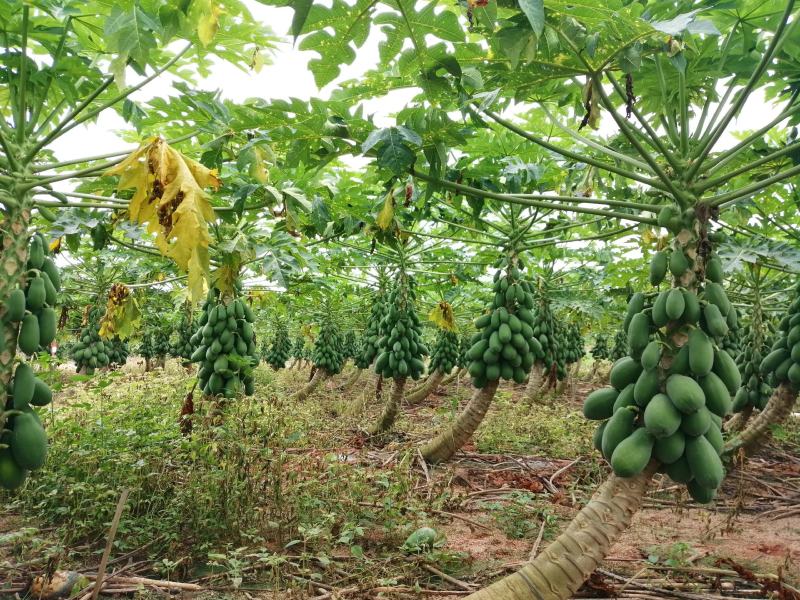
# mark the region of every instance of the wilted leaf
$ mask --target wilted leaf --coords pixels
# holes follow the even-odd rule
[[[376,224],[380,229],[385,231],[389,229],[392,224],[394,218],[395,208],[394,194],[392,189],[386,196],[381,210],[376,219]]]
[[[148,231],[156,234],[155,244],[163,254],[175,260],[179,267],[188,273],[190,298],[194,301],[201,299],[205,292],[205,283],[208,279],[209,262],[208,249],[210,241],[208,223],[216,218],[203,188],[210,187],[216,190],[220,183],[215,170],[211,170],[169,147],[163,139],[155,138],[134,152],[119,164],[104,174],[120,176],[116,190],[136,189],[128,208],[131,221],[148,225]]]
[[[429,320],[442,329],[453,332],[456,332],[456,328],[454,315],[452,307],[448,302],[440,301],[431,311],[428,316]]]
[[[108,296],[105,315],[101,318],[99,332],[100,337],[104,339],[111,339],[117,337],[124,339],[128,338],[135,330],[141,318],[141,314],[137,303],[127,287],[122,284],[113,284]]]

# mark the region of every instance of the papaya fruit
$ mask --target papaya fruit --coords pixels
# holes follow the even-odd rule
[[[35,314],[27,314],[23,319],[20,328],[18,339],[18,346],[22,352],[29,355],[37,352],[39,347],[40,337],[38,318]]]
[[[706,504],[711,502],[716,496],[716,488],[709,488],[702,485],[695,479],[687,483],[687,488],[692,499],[701,504]]]
[[[723,417],[730,413],[732,404],[729,390],[721,378],[715,372],[710,372],[705,377],[701,378],[699,382],[705,396],[705,405],[711,412],[721,417]]]
[[[685,435],[678,429],[669,436],[657,438],[654,444],[653,455],[657,460],[666,465],[672,464],[678,460],[683,456],[685,449]]]
[[[604,457],[609,461],[618,444],[632,434],[635,426],[636,411],[629,408],[625,408],[615,412],[608,421],[606,421],[601,440],[601,451]]]
[[[47,437],[45,432],[34,413],[24,413],[15,417],[11,437],[10,446],[14,459],[20,468],[27,470],[35,470],[44,465],[47,454]]]
[[[649,342],[650,326],[650,319],[648,315],[642,312],[633,315],[627,330],[629,348],[632,356],[639,357]]]
[[[613,412],[616,413],[621,408],[631,406],[636,406],[634,395],[635,384],[631,383],[621,390],[614,403],[613,408]]]
[[[696,381],[687,376],[675,374],[668,377],[666,381],[666,392],[672,402],[678,410],[686,414],[693,413],[705,405],[705,397],[701,387]]]
[[[713,365],[712,369],[715,374],[720,378],[727,388],[730,394],[735,394],[741,386],[741,374],[734,360],[725,349],[720,349],[715,352]]]
[[[24,482],[28,474],[27,470],[20,467],[14,459],[10,448],[4,448],[0,450],[0,488],[8,490],[13,490],[19,488]]]
[[[30,404],[36,406],[47,406],[52,400],[52,391],[46,383],[39,378],[35,378],[34,385],[34,392]]]
[[[673,288],[668,292],[665,304],[666,314],[669,320],[679,320],[683,315],[685,308],[685,300],[681,288]]]
[[[45,258],[41,269],[48,277],[56,292],[61,292],[61,283],[60,272],[54,261],[49,257]]]
[[[729,329],[726,321],[722,315],[719,308],[714,304],[708,303],[703,310],[703,315],[705,320],[708,332],[713,336],[717,338],[723,338],[728,333]]]
[[[584,402],[583,409],[583,413],[586,418],[592,420],[603,420],[612,417],[614,403],[620,393],[614,387],[605,387],[594,391],[587,396]],[[487,379],[492,379],[488,376]]]
[[[694,437],[704,435],[708,430],[711,425],[710,412],[706,407],[701,407],[700,409],[690,414],[683,415],[681,426],[681,431],[688,436]]]
[[[678,483],[688,484],[693,478],[692,472],[685,455],[685,454],[673,462],[668,464],[665,470],[666,474],[674,481]]]
[[[625,356],[617,360],[612,366],[609,376],[609,381],[614,388],[621,390],[631,383],[635,383],[643,369],[638,361],[629,356]]]
[[[618,443],[612,455],[610,463],[615,474],[621,477],[632,477],[642,472],[650,460],[655,439],[643,428],[634,429],[632,434]]]
[[[714,361],[714,348],[708,336],[700,328],[695,328],[689,334],[688,340],[689,364],[692,374],[699,376],[704,376],[711,372]]]
[[[724,276],[721,260],[717,257],[712,257],[706,262],[705,271],[706,277],[712,282],[720,284],[722,283]]]
[[[711,281],[706,284],[704,291],[704,298],[710,303],[718,307],[723,317],[727,315],[732,307],[729,299],[728,299],[723,287],[718,283]]]
[[[34,269],[41,269],[45,258],[45,254],[41,239],[37,235],[31,238],[29,246],[28,264]]]
[[[644,307],[645,299],[644,294],[637,292],[632,295],[628,302],[626,313],[623,323],[623,329],[627,331],[631,320],[635,314],[640,313]]]
[[[655,340],[653,340],[646,346],[640,358],[640,363],[645,371],[654,369],[658,366],[661,356],[661,346],[659,342]]]
[[[17,366],[14,372],[12,386],[13,404],[13,408],[17,410],[23,410],[29,405],[34,395],[36,378],[31,367],[27,364],[21,361]]]
[[[644,412],[644,425],[648,432],[656,439],[664,438],[672,436],[678,430],[681,425],[681,414],[675,407],[667,395],[663,394],[656,394],[648,404]]]
[[[658,392],[660,384],[660,380],[657,369],[647,371],[642,371],[637,379],[634,388],[634,399],[637,405],[644,408]]]
[[[38,315],[39,337],[39,344],[41,347],[46,349],[55,338],[57,331],[57,317],[54,309],[45,306]]]
[[[669,263],[669,269],[673,276],[680,277],[689,267],[689,261],[681,249],[677,248],[671,252]]]
[[[40,277],[36,277],[31,280],[26,296],[26,308],[30,311],[37,312],[44,306],[46,298],[46,292],[44,279]]]
[[[650,267],[649,278],[651,285],[656,286],[660,285],[665,278],[668,266],[668,260],[667,255],[663,252],[656,252],[653,257],[650,263]]]
[[[707,438],[703,436],[697,437],[688,437],[686,441],[686,446],[685,455],[693,477],[701,486],[712,489],[717,489],[720,485],[724,476],[724,469],[722,463],[718,454]]]
[[[593,436],[593,446],[597,451],[602,453],[602,440],[604,433],[605,429],[610,421],[607,420],[600,423],[595,429]]]
[[[693,325],[697,324],[701,316],[701,311],[700,304],[696,295],[692,292],[682,288],[682,293],[684,300],[685,307],[681,319],[682,322],[688,324]]]
[[[658,294],[653,305],[652,312],[652,321],[655,327],[659,328],[665,326],[669,319],[666,310],[666,303],[669,292],[667,289]]]
[[[719,424],[713,422],[704,435],[717,453],[717,454],[721,454],[724,446],[724,439]]]
[[[15,288],[10,294],[5,306],[6,307],[5,320],[11,322],[19,322],[24,318],[25,314],[26,299],[23,290],[19,288]]]

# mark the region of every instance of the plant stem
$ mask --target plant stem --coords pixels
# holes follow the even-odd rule
[[[702,140],[698,151],[693,156],[693,162],[690,166],[687,173],[687,180],[691,180],[695,176],[711,150],[727,127],[740,110],[772,60],[782,40],[782,35],[790,17],[796,0],[788,0],[785,10],[771,41],[758,65],[751,75],[745,86],[738,95],[732,106],[712,131],[707,139]]]
[[[736,169],[714,179],[705,180],[698,184],[697,189],[701,192],[721,185],[735,177],[753,170],[776,159],[800,149],[800,141],[787,145],[780,149],[757,160],[752,162],[748,162]]]
[[[679,170],[680,166],[668,148],[664,145],[656,131],[652,128],[647,120],[635,106],[631,106],[631,112],[640,123],[646,132],[653,145],[669,163],[675,171]],[[627,95],[619,83],[609,71],[606,74],[615,90],[623,99],[627,99]]]
[[[764,179],[756,182],[750,185],[728,193],[711,197],[706,201],[712,206],[717,206],[721,209],[739,199],[756,193],[765,189],[771,185],[800,174],[800,164],[793,167],[766,179]]]
[[[55,138],[68,132],[83,123],[93,118],[102,112],[140,89],[162,74],[173,65],[193,46],[190,42],[162,67],[140,82],[127,88],[106,102],[77,119],[74,118],[95,98],[114,81],[113,77],[107,78],[91,96],[74,110],[57,125],[55,129],[51,132],[31,150],[27,156],[27,160],[31,160],[39,151]]]
[[[22,37],[20,57],[19,86],[19,91],[18,107],[19,115],[16,124],[16,131],[17,143],[20,144],[24,141],[26,130],[26,107],[27,101],[26,97],[27,87],[27,50],[29,15],[29,5],[23,4],[22,29]]]
[[[655,179],[645,177],[627,169],[574,152],[546,141],[526,131],[503,118],[499,115],[487,109],[481,109],[475,105],[478,109],[499,124],[520,136],[561,156],[611,172],[666,192],[667,188]]]
[[[582,207],[578,207],[561,204],[536,201],[491,192],[468,186],[434,178],[420,172],[412,170],[411,174],[416,178],[435,183],[447,188],[472,196],[490,198],[523,205],[562,211],[606,216],[612,218],[617,218],[656,225],[656,219],[630,214]]]
[[[556,127],[577,141],[582,143],[587,146],[595,149],[615,159],[629,164],[634,167],[644,171],[650,170],[648,165],[634,158],[621,153],[582,135],[560,123],[553,114],[549,111],[544,103],[540,101],[539,105],[545,114]]]
[[[644,160],[648,163],[667,189],[679,203],[683,203],[685,199],[683,193],[677,189],[673,182],[667,175],[646,148],[643,146],[624,119],[619,115],[608,97],[597,74],[592,75],[595,91],[599,94],[603,104],[619,127],[623,134],[636,149]]]
[[[105,170],[119,163],[123,159],[119,159],[96,165],[77,171],[41,178],[36,181],[30,183],[26,183],[23,189],[29,190],[37,187],[44,186],[51,183],[70,179],[94,175],[99,171]]]

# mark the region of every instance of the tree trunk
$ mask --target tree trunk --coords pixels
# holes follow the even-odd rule
[[[770,431],[771,426],[781,424],[791,412],[799,393],[792,389],[791,385],[783,382],[773,393],[764,410],[760,412],[740,434],[726,444],[723,450],[723,455],[731,455],[742,449],[746,452],[750,452],[757,448],[766,438]]]
[[[398,415],[403,397],[403,393],[406,381],[406,377],[394,378],[393,389],[381,415],[378,421],[368,432],[372,435],[382,433],[391,429]]]
[[[651,479],[657,468],[657,463],[653,462],[640,474],[630,478],[620,478],[612,474],[597,491],[589,502],[572,521],[564,532],[533,560],[516,572],[467,597],[467,600],[566,600],[572,597],[607,554],[619,535],[629,527],[633,515],[638,511]]]
[[[298,401],[302,401],[315,391],[318,386],[330,377],[330,375],[325,369],[317,369],[314,375],[308,383],[302,388],[289,397],[290,400]]]
[[[3,230],[0,253],[0,262],[2,266],[2,274],[0,274],[0,297],[4,302],[16,287],[24,288],[28,255],[28,228],[30,217],[28,205],[30,198],[28,193],[16,198],[21,206],[8,209],[2,222]],[[6,405],[8,385],[12,377],[17,346],[19,323],[3,321],[1,325],[2,347],[0,354],[0,430],[2,430],[6,419],[3,409]]]
[[[754,408],[752,404],[748,404],[742,411],[733,415],[725,424],[724,429],[726,432],[737,433],[743,429],[752,415]]]
[[[421,387],[413,391],[405,397],[406,402],[413,405],[418,404],[425,400],[428,396],[438,388],[444,378],[444,374],[438,369],[433,373],[432,373]]]
[[[471,399],[465,408],[451,425],[422,448],[421,452],[427,462],[436,463],[448,460],[461,448],[478,428],[490,406],[500,381],[494,380],[487,383],[484,388],[475,390]]]
[[[346,392],[350,390],[357,382],[361,376],[363,369],[357,368],[347,381],[339,388],[341,391]]]
[[[441,386],[445,386],[450,384],[453,380],[458,380],[461,375],[466,371],[462,368],[458,368],[453,374],[449,375],[442,380],[440,384]]]
[[[536,362],[533,366],[528,379],[528,383],[525,389],[524,395],[524,399],[531,403],[533,403],[535,399],[540,393],[542,384],[542,365]]]

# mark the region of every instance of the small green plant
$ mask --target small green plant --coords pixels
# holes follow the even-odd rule
[[[653,546],[647,549],[648,554],[647,561],[653,564],[659,564],[671,567],[684,567],[689,565],[689,558],[693,556],[696,552],[694,548],[688,543],[684,542],[677,542],[669,545],[661,545]]]

